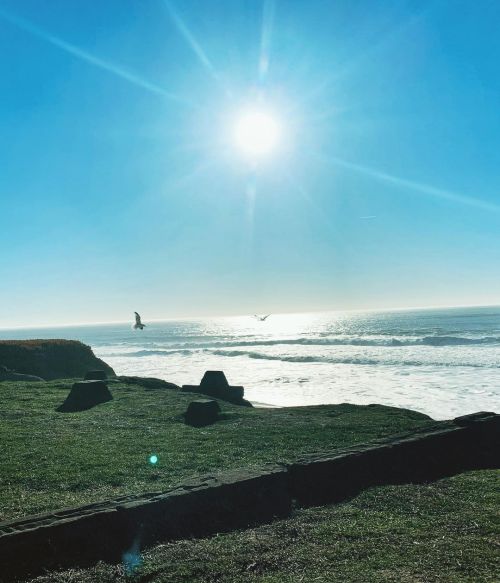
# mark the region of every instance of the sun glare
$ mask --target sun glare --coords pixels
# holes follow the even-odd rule
[[[280,129],[276,119],[267,113],[259,111],[247,111],[239,116],[236,121],[234,129],[234,137],[237,145],[244,154],[253,158],[261,157],[270,153],[277,145],[279,139]]]

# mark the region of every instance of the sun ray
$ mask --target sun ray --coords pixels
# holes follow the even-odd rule
[[[315,98],[334,86],[337,81],[351,73],[365,63],[368,58],[372,57],[378,52],[380,52],[396,42],[413,26],[422,20],[430,10],[429,6],[400,23],[386,35],[381,37],[378,41],[373,43],[364,50],[333,69],[334,73],[324,78],[320,83],[304,94],[302,98],[296,102],[295,106],[292,110],[301,107],[305,104],[315,100]]]
[[[157,85],[145,80],[126,70],[91,54],[64,40],[48,32],[27,20],[4,10],[0,7],[0,17],[12,24],[36,37],[40,38],[67,53],[91,65],[106,71],[114,75],[148,91],[173,101],[187,105],[192,105],[188,100],[169,92]]]
[[[500,205],[444,189],[406,179],[390,174],[368,167],[354,163],[336,157],[319,155],[315,155],[325,162],[351,170],[371,177],[386,182],[434,197],[492,212],[500,212]]]
[[[206,159],[188,172],[172,181],[169,185],[170,189],[175,190],[181,190],[189,186],[194,179],[204,175],[204,173],[214,168],[217,164],[216,160],[210,159]]]
[[[263,4],[260,46],[259,67],[258,71],[260,84],[264,84],[266,80],[269,68],[270,60],[270,49],[274,22],[275,8],[275,0],[264,0]]]
[[[212,77],[213,79],[222,84],[222,80],[220,75],[198,41],[180,16],[173,3],[169,0],[163,0],[163,3],[171,19],[179,32],[203,66]]]
[[[297,192],[300,196],[313,210],[317,216],[326,227],[334,233],[336,233],[336,229],[334,224],[329,218],[327,214],[324,210],[311,196],[302,185],[298,183],[298,181],[289,174],[285,173],[284,178],[291,188]]]

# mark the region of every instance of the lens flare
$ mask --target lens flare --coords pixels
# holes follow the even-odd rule
[[[158,463],[158,456],[154,454],[150,456],[149,459],[150,464],[154,465]]]

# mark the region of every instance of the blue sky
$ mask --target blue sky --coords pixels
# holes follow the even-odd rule
[[[0,232],[0,327],[127,320],[135,309],[148,319],[264,312],[500,303],[500,2],[493,1],[249,0],[141,0],[0,0],[0,214],[3,223]],[[255,163],[239,152],[232,135],[235,119],[250,108],[267,112],[277,118],[282,136],[273,153]]]

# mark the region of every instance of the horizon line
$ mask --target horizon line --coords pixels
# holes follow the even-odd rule
[[[302,311],[280,312],[271,312],[271,315],[287,315],[308,314],[331,313],[348,313],[371,312],[388,312],[443,309],[474,308],[500,307],[500,304],[467,304],[445,305],[419,306],[380,308],[328,309]],[[0,331],[29,330],[81,327],[101,326],[119,324],[128,324],[133,325],[132,320],[114,320],[116,321],[73,323],[50,325],[45,324],[33,325],[26,325],[10,327],[0,327]],[[181,316],[168,318],[148,319],[147,322],[156,323],[214,318],[229,318],[252,317],[248,312],[247,314],[217,315]]]

